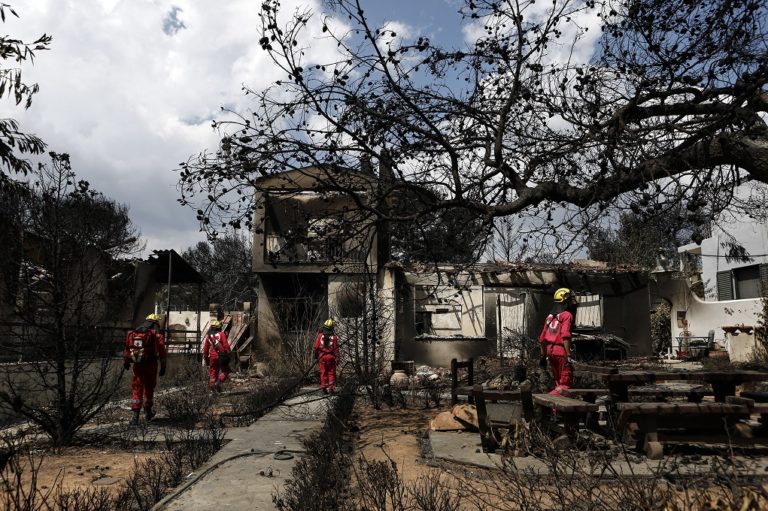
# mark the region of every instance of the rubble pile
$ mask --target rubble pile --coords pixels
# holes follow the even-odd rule
[[[439,413],[435,418],[430,421],[430,429],[434,431],[457,431],[461,430],[478,431],[478,423],[477,412],[475,406],[470,404],[458,404],[453,406],[451,410]]]

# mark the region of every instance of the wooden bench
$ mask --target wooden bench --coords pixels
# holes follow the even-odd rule
[[[689,403],[700,403],[705,396],[712,396],[713,392],[702,387],[686,389],[678,389],[660,386],[658,387],[652,387],[630,388],[629,393],[630,397],[641,397],[652,398],[657,401],[663,401],[669,398],[674,398],[685,397]]]
[[[757,403],[768,403],[768,392],[744,391],[740,392],[740,396],[746,398],[750,399]]]
[[[610,396],[610,391],[606,388],[573,388],[569,389],[563,389],[559,392],[566,397],[573,398],[579,398],[589,403],[595,403],[598,397]]]
[[[458,403],[458,395],[469,395],[468,389],[472,388],[474,384],[474,359],[472,358],[466,361],[460,362],[455,358],[451,360],[451,405],[454,405]],[[459,369],[467,369],[466,386],[460,386]]]
[[[574,365],[574,372],[584,375],[590,375],[596,379],[600,380],[604,380],[607,375],[617,374],[619,371],[617,367],[607,366],[599,366],[576,362]]]
[[[629,396],[634,397],[652,397],[658,401],[662,401],[668,398],[685,397],[690,402],[698,403],[702,401],[705,396],[712,396],[713,392],[704,388],[677,389],[659,386],[660,387],[651,387],[629,388]],[[582,389],[564,389],[560,391],[565,397],[580,398],[587,402],[594,403],[598,397],[610,396],[610,390],[606,388],[584,388]]]
[[[763,426],[763,428],[768,427],[768,402],[762,401],[758,401],[752,398],[745,397],[745,394],[764,394],[762,393],[741,392],[740,397],[734,396],[726,396],[726,403],[746,406],[752,414],[760,414],[760,422]]]
[[[588,403],[595,404],[598,397],[605,397],[610,395],[610,390],[601,388],[575,389],[571,389],[564,389],[559,392],[564,396],[571,398],[579,398]],[[598,424],[599,414],[596,412],[587,414],[585,421],[587,428],[594,431],[599,430],[599,422]]]
[[[478,427],[480,432],[483,449],[487,452],[491,452],[498,448],[500,443],[495,434],[494,427],[515,425],[520,417],[528,421],[533,420],[534,409],[531,391],[529,387],[523,387],[514,391],[504,391],[483,389],[482,385],[478,384],[472,387],[471,397],[474,398],[478,420]],[[498,401],[512,402],[513,406],[508,403],[498,403]],[[487,403],[492,400],[496,403]]]
[[[626,442],[633,442],[638,451],[644,451],[650,459],[660,459],[663,455],[663,442],[668,441],[730,441],[734,439],[724,428],[733,429],[742,437],[747,438],[751,437],[748,426],[738,421],[750,418],[750,411],[745,404],[713,403],[618,403],[619,414],[616,429],[622,440]],[[715,435],[702,436],[706,430]],[[691,430],[698,432],[690,434]]]
[[[543,428],[551,428],[554,426],[551,421],[554,410],[558,416],[563,418],[565,435],[555,441],[562,442],[575,439],[578,432],[579,421],[583,418],[588,427],[587,414],[596,414],[598,407],[596,404],[587,402],[582,400],[558,395],[548,394],[535,394],[532,396],[534,404],[540,408],[541,423]]]

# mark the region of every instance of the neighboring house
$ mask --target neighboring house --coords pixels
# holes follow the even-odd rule
[[[173,250],[154,251],[146,260],[114,260],[109,254],[92,249],[85,249],[81,258],[74,261],[61,271],[68,278],[67,307],[62,310],[65,324],[85,328],[97,329],[100,339],[118,345],[122,342],[126,330],[140,324],[149,313],[156,311],[157,291],[170,280],[172,286],[178,284],[203,283],[203,278]],[[5,326],[0,341],[16,344],[33,335],[47,323],[51,303],[49,273],[43,265],[45,259],[37,256],[35,244],[30,242],[28,236],[26,240],[25,260],[3,276],[0,286],[0,320]]]
[[[572,264],[554,265],[511,263],[478,264],[469,271],[444,266],[419,271],[392,263],[387,268],[394,274],[396,313],[394,317],[395,343],[397,359],[438,366],[448,366],[452,357],[461,359],[500,353],[517,355],[521,349],[536,347],[536,340],[553,305],[552,293],[559,287],[570,287],[578,296],[580,306],[577,312],[575,332],[585,334],[577,343],[577,351],[586,352],[595,349],[589,344],[599,339],[613,339],[620,344],[629,343],[628,355],[650,355],[650,341],[649,299],[646,273],[638,269],[613,266],[592,261],[578,261]]]
[[[711,235],[699,244],[691,244],[678,249],[685,259],[697,261],[694,267],[684,271],[656,270],[655,294],[670,303],[672,316],[671,330],[674,348],[686,337],[710,339],[727,348],[733,361],[747,361],[755,349],[753,330],[759,320],[758,314],[762,308],[762,297],[768,296],[768,228],[764,200],[768,186],[748,182],[735,190],[736,199],[741,202],[753,202],[759,205],[748,214],[732,210],[723,212],[714,220]],[[688,279],[680,275],[691,275]]]

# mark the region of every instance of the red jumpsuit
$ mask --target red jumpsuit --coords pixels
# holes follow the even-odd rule
[[[166,366],[167,354],[163,334],[152,328],[145,330],[131,330],[127,335],[123,354],[125,363],[133,363],[132,396],[131,409],[137,411],[142,408],[142,404],[147,411],[153,407],[153,397],[157,381],[158,367],[158,361],[163,372]]]
[[[335,391],[336,375],[336,365],[339,358],[339,350],[338,337],[331,332],[325,332],[321,330],[318,334],[314,343],[313,349],[319,364],[320,378],[320,388]]]
[[[539,337],[539,341],[542,345],[542,353],[546,353],[556,386],[550,393],[560,395],[560,390],[572,388],[573,382],[573,371],[567,361],[567,356],[564,345],[564,339],[571,339],[571,327],[573,320],[573,314],[567,310],[556,314],[552,314],[548,315],[543,329]]]
[[[225,382],[228,375],[231,371],[229,362],[220,365],[219,353],[225,353],[231,357],[231,349],[228,343],[227,337],[225,332],[221,331],[214,334],[208,334],[205,339],[203,347],[203,355],[209,369],[209,387],[214,388],[217,382]]]

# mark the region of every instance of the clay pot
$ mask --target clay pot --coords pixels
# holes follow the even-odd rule
[[[404,370],[395,370],[390,379],[390,384],[392,387],[401,389],[409,387],[409,377],[406,375]]]

